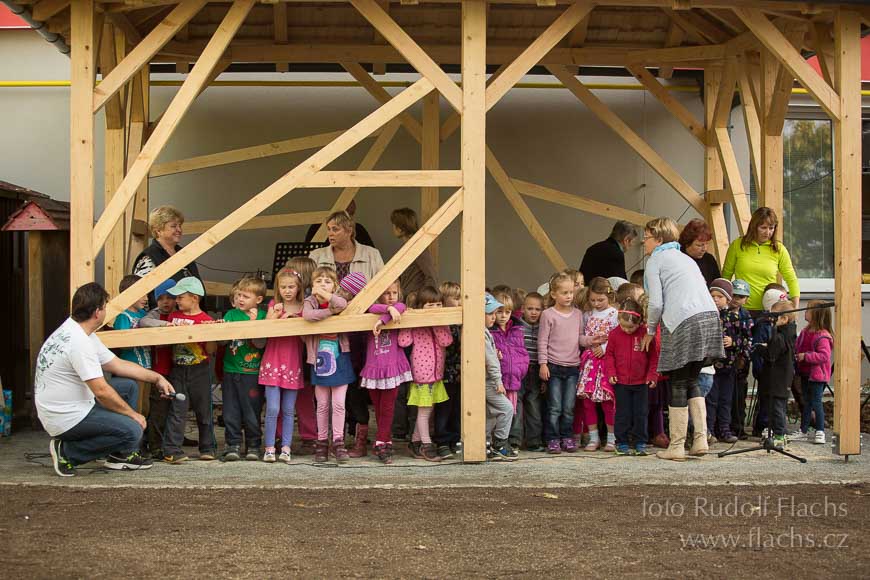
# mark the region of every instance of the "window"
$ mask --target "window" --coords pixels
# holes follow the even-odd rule
[[[783,194],[784,216],[780,216],[783,240],[791,256],[799,279],[821,278],[829,279],[834,277],[833,151],[832,136],[832,123],[828,120],[804,119],[787,119],[783,131],[784,162],[783,167]],[[750,202],[753,210],[758,206],[754,175],[750,181]]]

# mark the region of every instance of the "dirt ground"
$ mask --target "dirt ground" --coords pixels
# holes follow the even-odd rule
[[[847,485],[741,486],[634,486],[557,490],[468,488],[396,490],[270,490],[70,489],[32,486],[0,486],[0,568],[6,578],[210,577],[214,578],[317,577],[548,577],[713,578],[749,576],[836,578],[867,577],[870,572],[870,545],[866,523],[870,517],[870,484]]]

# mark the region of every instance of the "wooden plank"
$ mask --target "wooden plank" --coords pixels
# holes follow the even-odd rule
[[[341,65],[350,74],[373,96],[382,104],[387,102],[393,97],[357,63],[353,62],[342,62]],[[402,124],[409,133],[419,142],[422,138],[422,126],[410,112],[404,112],[400,117]]]
[[[719,79],[717,92],[715,98],[715,104],[711,127],[728,127],[731,113],[737,73],[735,59],[729,58],[724,61],[724,65],[718,75]],[[710,138],[715,138],[711,134]]]
[[[775,96],[777,75],[781,66],[776,57],[766,50],[762,50],[761,56],[760,93],[761,97],[762,129],[762,187],[759,191],[759,206],[770,207],[782,220],[783,212],[783,184],[784,156],[783,141],[780,124],[771,119],[767,113]]]
[[[664,63],[684,63],[690,61],[694,62],[711,60],[718,61],[725,57],[726,51],[724,45],[705,45],[703,46],[681,46],[677,47],[642,50],[632,50],[626,56],[625,61],[630,64],[643,64],[660,65]],[[588,47],[583,49],[574,49],[580,51],[590,49]]]
[[[364,313],[392,283],[399,279],[401,275],[453,221],[463,208],[463,191],[460,187],[415,234],[411,236],[375,276],[367,282],[364,288],[348,305],[342,315],[351,315]]]
[[[840,113],[839,109],[840,105],[839,97],[836,93],[816,72],[804,59],[783,34],[764,14],[761,10],[749,8],[734,8],[735,12],[765,47],[778,58],[781,63],[801,84],[832,119],[838,118]]]
[[[320,171],[301,182],[300,188],[371,187],[420,187],[426,186],[440,187],[461,186],[462,182],[461,170],[384,170],[380,171],[366,170],[354,171]]]
[[[592,112],[605,124],[615,132],[646,161],[649,166],[659,175],[702,215],[706,214],[706,205],[703,199],[693,187],[681,176],[647,143],[576,78],[567,72],[564,67],[548,66],[548,70],[557,78]]]
[[[753,176],[756,186],[756,191],[762,191],[761,178],[762,174],[761,165],[762,154],[761,149],[761,125],[750,76],[753,72],[746,64],[744,59],[738,57],[738,88],[740,92],[742,111],[749,149]]]
[[[184,0],[165,17],[128,55],[108,76],[104,75],[101,83],[94,89],[93,102],[93,112],[98,111],[106,102],[115,93],[138,71],[174,37],[178,30],[193,18],[207,2],[206,0]]]
[[[834,24],[835,36],[835,78],[840,99],[841,118],[834,120],[835,180],[834,214],[835,242],[835,330],[837,347],[834,351],[835,387],[835,451],[841,455],[861,454],[860,416],[861,412],[861,318],[862,244],[862,212],[861,155],[862,133],[861,104],[861,25],[859,16],[844,6],[837,13]]]
[[[686,35],[688,40],[693,44],[700,45],[708,44],[708,41],[697,27],[680,13],[669,7],[662,7],[661,9],[669,18],[673,23],[681,28]]]
[[[568,265],[542,226],[517,190],[501,164],[487,145],[486,152],[486,166],[489,171],[530,234],[556,271],[567,269]]]
[[[442,142],[446,140],[454,134],[459,129],[461,121],[461,117],[459,113],[454,110],[442,125],[440,131],[440,139]],[[506,69],[509,64],[501,64],[498,68],[488,79],[486,85],[488,88]]]
[[[779,66],[771,100],[766,109],[768,118],[767,127],[769,134],[778,135],[782,133],[786,116],[794,85],[794,78],[790,71],[784,66]],[[806,32],[805,27],[796,23],[790,23],[783,29],[783,33],[795,49],[799,49],[803,41]]]
[[[745,235],[751,216],[749,201],[740,173],[739,167],[727,127],[718,127],[714,129],[720,160],[727,180],[728,188],[732,197],[732,206],[734,210],[739,232],[741,235]]]
[[[122,348],[179,343],[261,338],[281,336],[301,336],[314,334],[365,331],[370,332],[378,317],[373,314],[333,316],[321,321],[312,322],[297,318],[281,320],[263,320],[251,321],[243,325],[231,324],[219,324],[150,328],[99,332],[98,337],[108,348]],[[409,309],[403,314],[400,323],[388,323],[384,328],[411,328],[458,324],[462,324],[462,309],[458,307],[421,310]]]
[[[707,211],[702,213],[711,229],[713,236],[713,252],[720,263],[724,261],[729,243],[723,203],[716,203],[716,193],[722,190],[724,186],[724,180],[723,169],[718,154],[715,139],[715,123],[718,100],[721,95],[720,89],[723,72],[721,67],[713,67],[704,70],[704,103],[705,125],[708,136],[708,140],[705,146],[704,169],[704,184],[705,192],[713,192],[712,196],[706,198]]]
[[[486,109],[489,110],[526,74],[582,20],[593,10],[594,4],[589,0],[578,0],[556,18],[505,70],[499,77],[486,88]]]
[[[38,22],[45,22],[68,7],[70,4],[70,0],[41,0],[31,8],[31,15],[33,19]]]
[[[374,168],[395,136],[400,126],[400,119],[397,118],[386,125],[384,129],[369,149],[358,167],[358,171],[368,171]],[[346,210],[360,188],[355,186],[349,186],[344,189],[332,206],[311,241],[322,242],[326,240],[328,234],[326,220],[333,212]]]
[[[204,51],[175,96],[118,189],[94,228],[92,248],[95,254],[99,251],[111,229],[120,217],[127,204],[148,174],[149,170],[194,100],[208,80],[209,76],[237,31],[244,21],[256,0],[235,0]]]
[[[440,166],[440,96],[436,91],[423,98],[423,108],[422,123],[423,129],[421,145],[421,167],[425,170],[437,170]],[[421,206],[420,217],[422,222],[427,222],[435,213],[440,205],[440,192],[438,187],[428,185],[421,188]],[[429,253],[434,263],[436,273],[439,266],[439,245],[436,238],[429,246]]]
[[[38,355],[45,338],[44,317],[45,305],[43,289],[44,280],[43,259],[43,246],[46,236],[43,232],[36,230],[26,232],[28,254],[27,269],[27,291],[28,303],[26,316],[28,320],[29,352],[28,378],[30,379],[30,385],[34,385],[35,371]]]
[[[135,47],[138,44],[143,40],[137,28],[133,25],[125,14],[119,13],[107,14],[106,20],[110,22],[125,35],[125,43]]]
[[[350,0],[351,3],[364,18],[369,21],[392,46],[424,77],[429,79],[433,85],[457,111],[462,110],[462,91],[456,84],[426,52],[373,0]]]
[[[312,224],[322,222],[330,213],[323,211],[317,212],[305,212],[285,214],[262,215],[253,218],[245,224],[238,227],[236,231],[247,230],[280,228]],[[200,234],[204,233],[219,223],[220,220],[200,220],[184,222],[184,235]]]
[[[77,288],[94,280],[94,255],[91,242],[94,213],[94,121],[91,105],[94,83],[94,0],[78,0],[71,5],[70,106],[70,259],[70,292],[74,293]]]
[[[511,184],[522,195],[577,209],[584,212],[605,217],[614,220],[623,220],[643,226],[655,217],[572,194],[564,192],[551,188],[517,179],[511,178]]]
[[[702,145],[706,143],[706,133],[702,123],[655,78],[645,67],[638,65],[630,65],[627,69],[646,89],[658,99],[661,103]]]
[[[810,28],[812,44],[817,56],[825,82],[832,86],[835,86],[834,73],[836,65],[834,41],[831,34],[831,26],[822,22],[815,22]]]
[[[568,45],[573,48],[581,47],[585,44],[588,33],[588,29],[590,18],[590,14],[587,14],[574,28],[569,38]]]
[[[130,130],[128,135],[127,166],[128,171],[138,156],[144,143],[150,112],[150,67],[145,65],[136,77],[137,81],[133,85],[133,100],[131,113]],[[127,227],[130,237],[127,254],[128,269],[132,269],[133,263],[140,252],[144,250],[149,242],[150,235],[146,227],[143,232],[137,232],[133,225],[137,221],[146,221],[149,213],[149,180],[145,179],[137,190],[132,203],[132,212],[129,204],[126,211],[129,215]]]
[[[461,140],[460,153],[464,182],[464,207],[461,231],[461,278],[463,322],[461,333],[461,378],[463,384],[478,386],[463,391],[461,400],[463,453],[463,462],[481,462],[486,460],[485,447],[485,386],[484,311],[484,298],[486,274],[485,250],[486,234],[485,204],[486,90],[486,2],[482,0],[465,0],[462,4],[462,82],[463,104],[461,119]]]
[[[288,15],[287,4],[283,2],[278,2],[273,5],[273,37],[276,43],[282,44],[287,43],[289,39],[288,34]]]
[[[424,77],[356,124],[340,137],[324,147],[238,208],[163,263],[107,305],[107,316],[113,316],[127,307],[144,294],[152,290],[173,273],[200,256],[297,187],[306,179],[333,161],[388,122],[432,90],[433,85]]]
[[[684,31],[673,22],[671,21],[664,46],[666,48],[679,47],[682,43],[685,37]],[[659,65],[658,76],[663,79],[670,79],[673,75],[673,66],[668,64]]]
[[[331,132],[285,140],[266,144],[247,147],[153,165],[148,176],[152,178],[158,177],[251,160],[258,159],[322,147],[339,137],[345,131],[333,131]]]

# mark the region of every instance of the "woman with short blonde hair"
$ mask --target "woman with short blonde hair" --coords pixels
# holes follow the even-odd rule
[[[150,245],[141,252],[134,262],[132,274],[144,277],[183,248],[180,244],[183,234],[183,226],[185,218],[182,212],[172,205],[164,205],[156,208],[151,211],[148,218],[148,228],[153,239]],[[191,262],[172,275],[171,279],[178,280],[184,277],[193,276],[201,279],[195,262]],[[156,302],[153,296],[149,294],[149,301],[152,305]]]
[[[685,460],[685,444],[689,413],[695,428],[690,455],[704,455],[708,449],[706,430],[706,405],[698,385],[698,376],[702,367],[709,365],[712,360],[724,357],[723,336],[718,311],[711,297],[704,277],[692,258],[681,251],[678,241],[679,229],[671,218],[663,217],[649,221],[645,226],[643,244],[645,254],[650,256],[645,268],[644,283],[649,299],[647,310],[647,335],[641,344],[645,351],[655,339],[658,329],[662,332],[658,371],[669,375],[671,383],[671,398],[669,406],[670,446],[656,455],[661,458],[680,461]]]

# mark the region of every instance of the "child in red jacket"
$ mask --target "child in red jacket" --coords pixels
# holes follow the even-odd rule
[[[658,362],[659,344],[656,338],[646,352],[641,347],[641,342],[646,333],[641,307],[635,300],[627,299],[620,306],[618,313],[619,326],[610,332],[605,355],[605,367],[613,385],[616,399],[615,423],[616,455],[646,455],[648,403],[648,389],[655,388],[658,376],[656,371]],[[635,446],[630,448],[630,435]]]

